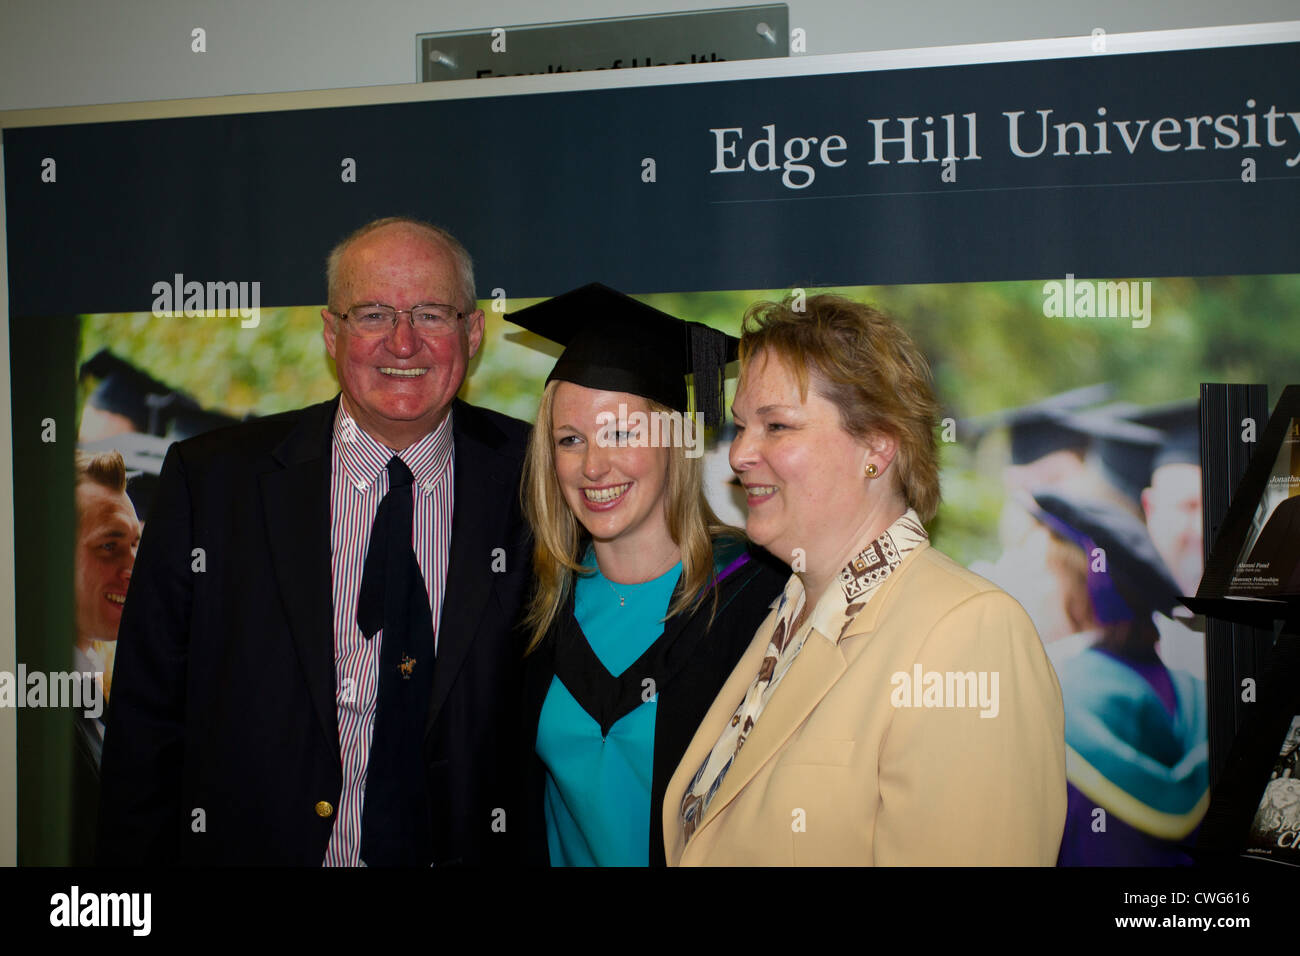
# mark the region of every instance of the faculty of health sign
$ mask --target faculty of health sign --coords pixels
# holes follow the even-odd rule
[[[417,35],[417,77],[422,81],[531,75],[784,57],[790,48],[788,7],[784,3],[647,16],[526,25],[453,33],[430,33]]]

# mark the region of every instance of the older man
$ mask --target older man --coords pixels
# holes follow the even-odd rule
[[[170,450],[140,550],[121,629],[113,705],[104,752],[100,860],[107,863],[154,862],[360,865],[483,863],[507,857],[509,769],[521,648],[514,630],[528,581],[529,544],[517,497],[527,426],[454,398],[484,333],[468,254],[451,235],[417,220],[387,219],[370,223],[344,240],[328,257],[329,305],[322,311],[325,344],[336,365],[342,395],[329,402],[183,441]]]

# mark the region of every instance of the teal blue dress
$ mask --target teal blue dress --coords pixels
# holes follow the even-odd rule
[[[556,866],[644,866],[648,864],[657,699],[652,688],[646,688],[646,701],[612,725],[607,736],[558,678],[553,678],[542,707],[536,739],[536,751],[546,765],[544,808],[550,863]],[[613,584],[599,572],[578,578],[575,588],[574,615],[592,650],[610,675],[620,675],[664,633],[663,621],[682,569],[680,563],[653,581],[633,585]],[[583,564],[596,565],[590,551]]]

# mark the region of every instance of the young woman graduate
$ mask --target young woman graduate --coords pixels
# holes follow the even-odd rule
[[[510,321],[566,347],[545,386],[528,452],[523,487],[524,507],[535,536],[536,589],[527,620],[530,637],[525,679],[524,842],[527,862],[538,865],[664,866],[662,809],[665,787],[696,727],[777,596],[788,571],[760,552],[750,553],[742,533],[719,522],[702,490],[703,429],[693,427],[685,377],[692,373],[698,417],[715,426],[722,417],[724,365],[735,353],[736,340],[706,326],[682,321],[595,283],[510,315]]]

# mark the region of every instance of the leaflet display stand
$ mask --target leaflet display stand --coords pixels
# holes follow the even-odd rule
[[[1221,863],[1246,857],[1300,865],[1300,855],[1292,825],[1300,826],[1289,804],[1300,784],[1292,784],[1291,755],[1296,717],[1300,716],[1300,385],[1285,388],[1248,463],[1217,533],[1197,595],[1183,599],[1188,608],[1207,617],[1270,632],[1274,640],[1254,673],[1235,673],[1233,690],[1246,714],[1214,788],[1212,802],[1201,827],[1197,853],[1203,860]]]

